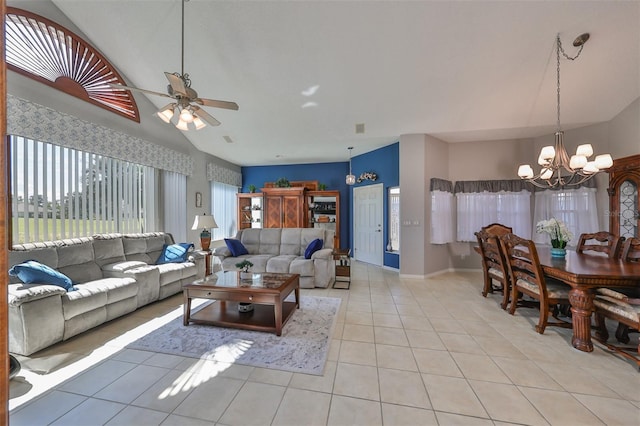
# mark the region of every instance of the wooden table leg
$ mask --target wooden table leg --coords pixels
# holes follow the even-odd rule
[[[591,340],[591,316],[593,309],[593,301],[594,295],[589,291],[584,289],[572,288],[569,293],[569,299],[571,306],[573,329],[572,345],[577,349],[582,351],[589,352],[593,352],[593,344]]]
[[[274,304],[275,323],[276,333],[277,336],[281,336],[282,328],[282,321],[283,301],[281,300],[276,300]]]
[[[190,314],[191,299],[188,294],[187,290],[183,291],[183,304],[184,308],[183,315],[183,325],[186,326],[189,324]]]

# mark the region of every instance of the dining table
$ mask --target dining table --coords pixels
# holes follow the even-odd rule
[[[545,275],[568,284],[572,288],[569,292],[569,299],[571,306],[573,335],[572,344],[576,349],[587,352],[593,351],[593,344],[591,338],[591,318],[596,288],[602,287],[619,288],[640,288],[640,262],[631,262],[598,254],[578,253],[572,250],[566,250],[566,256],[562,258],[552,257],[550,247],[544,246],[537,246],[536,248],[541,266]]]

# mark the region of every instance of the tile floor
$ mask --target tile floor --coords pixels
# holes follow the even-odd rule
[[[144,327],[181,308],[181,295],[162,301],[22,360],[24,369],[10,386],[10,425],[248,425],[503,425],[510,424],[545,425],[640,425],[640,374],[634,364],[610,354],[598,344],[593,353],[583,353],[570,347],[570,330],[550,327],[542,336],[534,332],[537,311],[521,308],[513,318],[499,308],[499,296],[480,297],[482,278],[479,272],[448,273],[423,280],[401,280],[397,273],[355,262],[352,268],[353,280],[350,290],[306,290],[302,293],[338,297],[343,300],[323,377],[236,365],[228,365],[164,354],[123,349],[129,341],[144,332]]]

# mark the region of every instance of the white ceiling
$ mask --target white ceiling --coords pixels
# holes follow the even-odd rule
[[[208,109],[223,125],[185,134],[198,149],[240,165],[255,165],[347,161],[349,145],[357,155],[397,141],[400,134],[429,133],[449,142],[535,137],[553,132],[556,119],[554,38],[559,31],[568,54],[576,53],[571,43],[580,33],[589,32],[591,37],[578,61],[562,61],[562,122],[565,129],[609,120],[640,96],[640,2],[548,1],[218,1],[192,0],[186,3],[185,69],[201,97],[234,101],[240,105],[239,111]],[[121,72],[130,85],[164,93],[167,83],[163,73],[180,71],[180,0],[133,1],[129,0],[52,0]],[[355,123],[366,123],[365,135],[355,134]],[[158,108],[167,103],[165,98],[148,96]],[[226,143],[222,136],[231,136],[233,144]]]

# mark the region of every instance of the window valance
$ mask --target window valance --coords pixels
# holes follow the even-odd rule
[[[128,161],[135,157],[136,163],[189,176],[193,174],[194,162],[190,156],[114,130],[107,127],[82,120],[78,118],[32,102],[7,94],[7,133],[45,142]]]
[[[453,193],[453,184],[451,181],[439,178],[431,178],[430,181],[430,191],[432,192],[437,190],[440,191]]]
[[[214,163],[207,163],[207,180],[226,184],[231,185],[238,187],[242,187],[242,175],[241,173],[222,166]]]
[[[456,181],[454,191],[456,194],[461,193],[471,193],[492,192],[518,192],[525,191],[534,192],[534,186],[527,182],[520,179],[514,179],[512,180],[490,180],[468,181]]]

